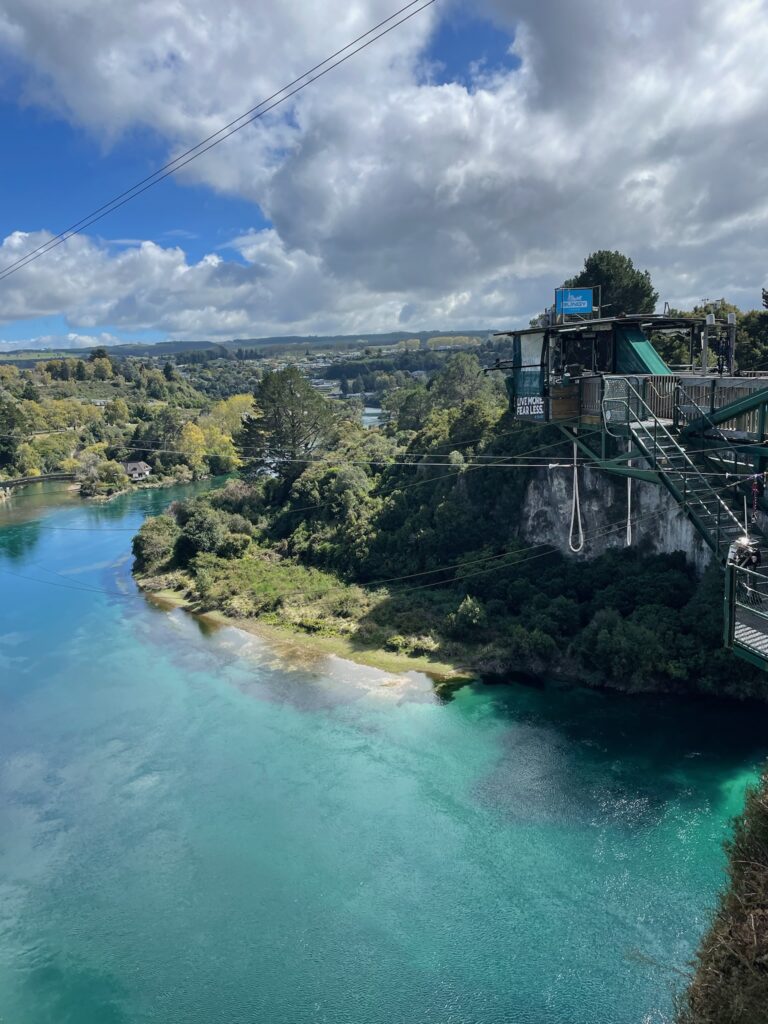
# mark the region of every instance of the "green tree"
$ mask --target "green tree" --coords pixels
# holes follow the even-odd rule
[[[19,448],[23,441],[28,430],[27,418],[23,412],[19,403],[11,399],[0,400],[0,470],[12,468],[18,456]]]
[[[496,391],[496,381],[490,377],[483,374],[479,361],[475,355],[467,352],[459,352],[448,359],[444,367],[433,380],[430,389],[434,404],[446,408],[454,408],[468,401],[493,396]]]
[[[257,386],[254,395],[254,413],[246,418],[236,440],[236,446],[243,462],[243,471],[246,476],[253,477],[267,471],[274,471],[285,480],[294,480],[301,472],[305,461],[328,440],[335,418],[330,401],[316,391],[294,366],[285,369],[267,373]]]
[[[387,393],[382,400],[382,407],[389,414],[398,431],[419,430],[424,424],[432,407],[432,402],[430,394],[425,386],[419,383],[414,383],[408,386]]]
[[[102,381],[110,379],[113,375],[112,364],[108,358],[96,358],[91,360],[94,379]]]
[[[117,397],[106,405],[104,412],[106,421],[110,424],[117,424],[121,425],[127,423],[130,417],[130,412],[127,404],[124,399]]]
[[[653,313],[659,296],[653,286],[649,272],[637,269],[630,258],[617,251],[600,250],[586,257],[583,270],[563,283],[566,288],[602,286],[601,301],[603,310],[609,315],[617,315],[623,313]]]
[[[179,536],[180,531],[174,519],[168,515],[161,515],[156,517],[148,518],[142,525],[137,535],[133,538],[132,547],[135,560],[135,568],[140,571],[149,572],[154,572],[170,560],[173,553],[174,546]]]
[[[224,543],[228,533],[221,513],[200,504],[192,513],[183,526],[176,548],[178,557],[182,563],[188,562],[190,558],[201,552],[214,552]]]
[[[200,475],[205,467],[206,447],[206,441],[204,433],[198,425],[188,421],[182,426],[179,442],[179,447],[185,462],[196,476]]]
[[[129,485],[129,480],[124,468],[121,464],[113,460],[107,460],[101,464],[98,471],[99,491],[103,493],[111,494],[124,489]]]

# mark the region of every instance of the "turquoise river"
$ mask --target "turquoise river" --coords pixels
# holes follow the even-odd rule
[[[422,675],[397,677],[206,624],[181,611],[160,610],[138,594],[130,576],[130,538],[142,519],[177,495],[147,490],[99,507],[39,485],[17,494],[0,512],[0,1022],[11,1024],[637,1024],[671,1021],[673,1001],[723,879],[722,837],[768,747],[768,714],[758,709],[550,688],[467,686],[442,703]]]

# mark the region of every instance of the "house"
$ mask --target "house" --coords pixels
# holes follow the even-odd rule
[[[129,478],[134,481],[146,480],[151,473],[151,467],[142,460],[137,462],[125,462],[121,463],[122,466]]]

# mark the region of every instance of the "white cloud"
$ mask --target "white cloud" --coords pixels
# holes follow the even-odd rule
[[[431,327],[501,326],[523,319],[551,298],[551,288],[596,248],[619,248],[651,271],[663,297],[679,305],[722,293],[746,307],[756,303],[768,268],[768,135],[763,128],[768,81],[766,0],[650,0],[640,8],[629,0],[486,0],[482,10],[509,34],[522,65],[516,70],[479,71],[471,86],[434,84],[426,70],[425,49],[439,17],[437,4],[301,94],[288,115],[246,130],[189,167],[186,177],[258,202],[274,227],[235,239],[233,250],[190,264],[181,248],[147,243],[118,252],[86,239],[74,240],[7,281],[1,313],[8,320],[63,312],[75,328],[155,329],[190,337]],[[106,141],[140,123],[167,137],[170,152],[179,152],[393,10],[385,0],[360,0],[347,5],[290,1],[263,10],[242,0],[222,0],[213,12],[207,0],[159,0],[110,5],[91,0],[6,0],[0,22],[0,47],[25,64],[25,99],[56,108]],[[3,244],[2,262],[40,241],[11,235]]]

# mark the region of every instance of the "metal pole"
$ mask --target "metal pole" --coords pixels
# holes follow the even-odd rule
[[[736,331],[736,317],[735,313],[731,312],[727,314],[728,332],[728,362],[729,374],[733,375],[735,368]]]

